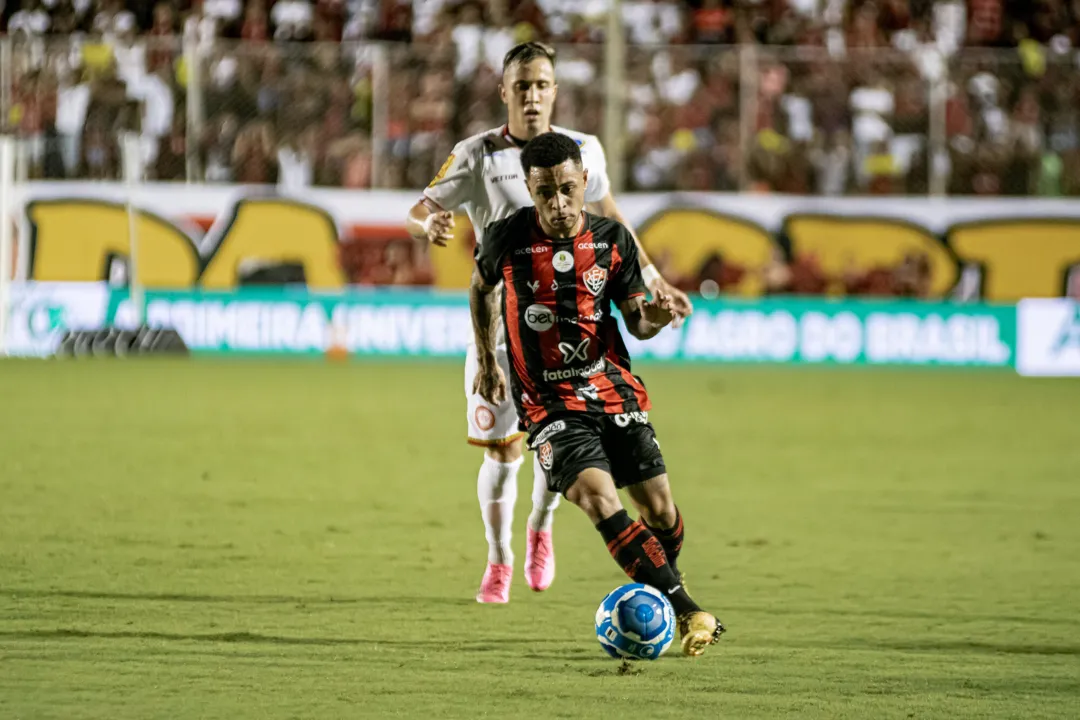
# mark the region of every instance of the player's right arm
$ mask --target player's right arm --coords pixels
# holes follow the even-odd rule
[[[502,279],[501,274],[505,256],[506,234],[499,230],[507,224],[501,221],[489,227],[487,240],[476,248],[476,262],[470,285],[470,310],[477,353],[478,371],[474,381],[473,392],[479,394],[489,403],[497,405],[506,399],[506,380],[496,358],[496,346],[500,316],[498,285]]]
[[[472,195],[474,186],[473,157],[468,146],[463,142],[457,144],[432,181],[424,191],[423,196],[410,210],[406,220],[406,229],[413,238],[426,240],[443,248],[453,238],[454,220],[453,211],[467,201]]]

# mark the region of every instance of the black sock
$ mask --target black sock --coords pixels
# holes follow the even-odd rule
[[[701,609],[690,597],[682,586],[677,574],[668,561],[663,545],[642,522],[631,520],[624,509],[614,515],[599,522],[596,526],[607,544],[609,552],[632,580],[652,586],[668,597],[677,615]]]
[[[676,506],[676,517],[674,525],[670,528],[666,529],[659,528],[645,523],[646,527],[656,536],[664,550],[669,562],[678,575],[677,559],[683,543],[684,533],[683,519]]]

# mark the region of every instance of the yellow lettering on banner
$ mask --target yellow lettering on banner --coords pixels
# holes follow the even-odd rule
[[[1053,297],[1062,296],[1068,268],[1080,262],[1080,220],[1017,219],[980,222],[953,226],[948,235],[950,245],[964,260],[982,264],[984,268],[982,293],[986,299],[1012,301],[1027,297]]]
[[[224,289],[237,287],[242,261],[291,262],[303,264],[308,286],[315,289],[338,289],[346,284],[338,253],[338,233],[332,217],[318,207],[277,199],[240,200],[201,274],[199,256],[191,239],[174,225],[157,216],[139,210],[136,228],[139,245],[138,273],[146,288],[189,288],[200,282],[206,288]],[[128,256],[128,217],[122,205],[91,200],[51,200],[31,203],[26,211],[32,226],[32,278],[41,281],[98,281],[107,279],[109,255]]]
[[[233,216],[201,277],[202,286],[209,289],[229,289],[237,287],[240,262],[247,260],[265,261],[269,263],[293,262],[303,264],[308,287],[315,289],[336,289],[345,286],[345,278],[338,255],[338,234],[333,218],[326,212],[314,206],[277,199],[244,199],[239,202],[233,212]]]
[[[947,248],[926,230],[906,222],[881,218],[853,218],[819,215],[793,215],[787,219],[785,226],[795,254],[816,254],[824,271],[831,277],[841,277],[845,270],[854,269],[865,271],[877,266],[894,267],[900,264],[908,252],[925,253],[929,259],[931,276],[930,294],[936,296],[944,295],[954,286],[958,275],[956,261]]]
[[[707,258],[713,253],[720,252],[725,260],[750,269],[733,292],[744,295],[760,295],[763,290],[762,276],[756,271],[764,267],[770,260],[774,244],[768,233],[757,225],[744,220],[701,210],[677,210],[664,211],[640,229],[639,233],[643,246],[654,259],[669,253],[671,270],[680,275],[696,275]]]
[[[109,255],[126,257],[129,253],[128,217],[124,206],[95,200],[32,201],[26,210],[32,226],[32,278],[41,281],[70,281],[89,282],[107,279]],[[167,221],[154,215],[139,211],[136,223],[139,253],[137,270],[141,281],[147,287],[185,288],[192,286],[199,274],[199,259],[188,237]]]

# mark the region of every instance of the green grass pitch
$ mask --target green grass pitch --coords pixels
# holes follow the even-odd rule
[[[1024,380],[1004,372],[640,367],[656,402],[653,414],[688,531],[682,562],[693,594],[728,624],[729,634],[704,657],[622,665],[603,656],[592,632],[593,612],[605,593],[625,580],[582,513],[564,502],[556,519],[557,579],[550,592],[531,594],[520,573],[532,465],[521,477],[515,543],[518,559],[511,605],[490,608],[472,601],[486,555],[474,492],[479,453],[464,444],[462,369],[457,362],[399,364],[193,360],[0,362],[0,717],[7,719],[290,718],[1025,718],[1080,718],[1080,382]]]

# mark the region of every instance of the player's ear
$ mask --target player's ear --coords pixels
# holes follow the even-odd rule
[[[583,167],[582,173],[583,183],[585,185],[587,185],[588,179],[588,169]]]
[[[504,85],[501,83],[498,85],[500,98],[503,104],[508,104],[506,89]]]

